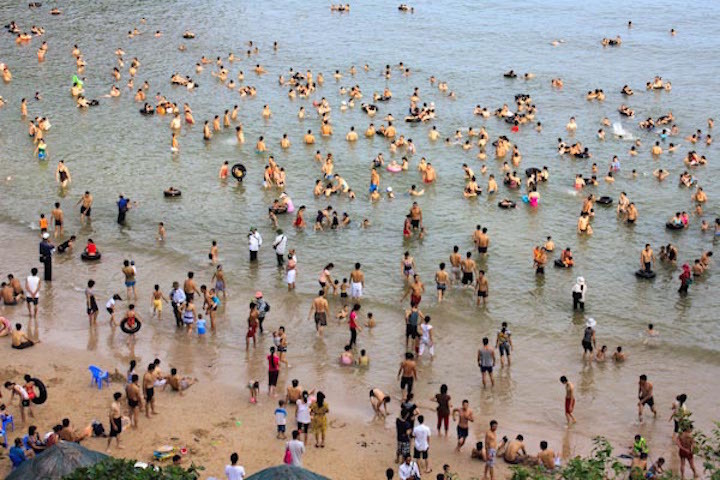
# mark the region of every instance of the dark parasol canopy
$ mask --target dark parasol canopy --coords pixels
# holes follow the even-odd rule
[[[87,449],[74,442],[59,442],[51,448],[24,462],[8,476],[5,480],[58,480],[74,471],[76,468],[93,465],[107,458],[105,454]]]
[[[267,468],[248,477],[246,480],[330,480],[329,478],[312,472],[303,468],[289,465],[281,465],[278,466]]]

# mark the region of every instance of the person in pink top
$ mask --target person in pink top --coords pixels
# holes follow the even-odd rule
[[[349,316],[350,340],[348,346],[352,347],[356,345],[357,341],[357,332],[362,329],[357,322],[357,317],[358,313],[361,308],[360,304],[354,304],[353,308]]]
[[[279,374],[280,366],[280,361],[279,356],[275,354],[276,350],[274,346],[270,348],[270,353],[267,357],[268,363],[269,387],[268,394],[274,398],[276,396],[275,392],[277,384]]]

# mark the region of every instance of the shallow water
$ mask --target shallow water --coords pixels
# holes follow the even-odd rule
[[[720,21],[718,5],[655,2],[653,8],[616,2],[578,6],[571,2],[525,2],[522,7],[501,2],[415,2],[416,14],[402,14],[386,2],[364,2],[348,14],[329,13],[328,6],[295,1],[257,6],[250,2],[125,3],[100,1],[85,5],[69,4],[61,17],[0,4],[2,22],[45,25],[50,48],[46,63],[38,65],[34,54],[41,41],[18,47],[6,33],[0,42],[0,59],[12,68],[14,81],[0,86],[0,94],[10,103],[0,110],[0,179],[0,208],[4,245],[18,243],[18,229],[35,225],[61,193],[68,231],[92,237],[106,253],[101,264],[91,266],[63,258],[58,279],[80,289],[89,275],[97,280],[102,301],[122,285],[121,258],[138,259],[140,295],[145,296],[156,281],[166,287],[192,268],[209,280],[206,257],[211,239],[217,239],[231,289],[247,292],[262,288],[275,308],[272,319],[292,327],[291,341],[314,347],[300,350],[298,374],[362,393],[368,384],[392,385],[401,333],[399,260],[409,249],[428,288],[422,308],[434,317],[441,358],[422,377],[466,385],[487,412],[510,411],[518,424],[562,424],[556,412],[540,417],[536,412],[554,410],[556,399],[541,395],[568,364],[575,373],[583,318],[571,314],[570,288],[579,274],[589,283],[587,314],[599,320],[599,342],[630,348],[632,368],[581,370],[580,395],[598,401],[594,408],[610,422],[608,428],[621,430],[633,417],[632,391],[636,376],[643,367],[664,382],[663,403],[685,387],[698,397],[712,396],[694,384],[703,368],[717,369],[720,329],[716,321],[718,277],[712,273],[694,284],[688,297],[677,297],[678,271],[659,266],[654,282],[640,282],[633,276],[643,244],[677,244],[681,261],[691,261],[713,245],[712,233],[701,235],[696,217],[689,231],[667,232],[663,223],[677,210],[691,210],[690,191],[676,186],[687,142],[675,153],[653,160],[648,151],[655,137],[636,128],[638,119],[674,112],[682,137],[702,128],[718,102],[718,36],[704,34]],[[552,181],[542,187],[540,209],[499,210],[495,203],[504,196],[518,200],[520,194],[502,189],[494,198],[462,199],[462,162],[480,171],[475,152],[427,141],[428,125],[398,124],[398,130],[417,145],[410,172],[392,175],[383,170],[381,187],[392,186],[398,198],[371,206],[365,198],[370,160],[381,150],[389,160],[388,144],[379,137],[347,145],[343,136],[352,124],[362,133],[370,121],[378,125],[388,111],[401,118],[414,86],[420,87],[422,101],[435,102],[439,118],[433,123],[445,137],[460,128],[485,126],[492,139],[511,133],[504,122],[472,116],[475,103],[495,109],[519,93],[531,94],[544,129],[540,134],[527,127],[511,137],[523,154],[521,168],[549,166]],[[304,320],[321,267],[332,260],[336,275],[348,275],[353,262],[362,261],[368,280],[366,307],[378,313],[381,327],[360,342],[372,351],[374,363],[391,366],[363,374],[330,367],[346,336],[338,327],[326,345],[312,339],[312,326]],[[371,219],[371,229],[295,233],[287,216],[280,221],[299,257],[298,292],[287,297],[270,246],[274,236],[264,212],[278,192],[261,189],[263,158],[253,153],[257,136],[265,135],[271,153],[288,172],[288,192],[296,205],[307,204],[310,223],[315,210],[329,203],[355,220]],[[150,81],[149,98],[159,91],[175,102],[191,104],[198,125],[182,128],[180,155],[170,155],[168,117],[142,117],[125,86],[129,76],[124,69],[120,99],[101,99],[101,106],[83,112],[76,109],[68,92],[75,67],[69,51],[77,42],[88,64],[85,87],[89,99],[109,92],[115,48],[124,48],[126,67],[135,55],[142,63],[135,82]],[[137,346],[148,354],[164,353],[191,369],[207,363],[219,377],[232,378],[241,364],[249,377],[265,375],[257,363],[243,362],[244,299],[235,297],[226,309],[224,331],[196,349],[195,340],[169,336],[166,328],[153,329],[152,346]],[[433,306],[431,280],[438,262],[447,260],[453,244],[472,251],[470,237],[476,223],[488,227],[492,241],[485,267],[491,286],[490,310],[475,311],[471,294],[453,291],[441,308]],[[615,198],[624,190],[639,208],[640,220],[633,228],[617,222],[614,210],[598,206],[592,239],[577,238],[575,224],[582,198],[571,189],[575,173],[589,174],[594,160],[602,173],[615,153],[621,157],[622,169],[616,182],[587,191]],[[512,376],[503,373],[495,396],[477,393],[477,375],[463,372],[483,335],[492,334],[503,319],[509,321],[520,351]],[[412,201],[403,192],[421,179],[413,168],[423,155],[438,169],[439,181],[417,200],[425,211],[426,239],[403,241],[401,223]],[[358,194],[358,200],[316,200],[310,193],[320,170],[311,158],[315,150],[334,153],[337,169]],[[232,50],[242,61],[227,65],[233,78],[243,69],[246,84],[258,87],[258,98],[244,99],[210,77],[211,65],[197,76],[193,68],[200,55],[225,57]],[[50,162],[38,164],[18,111],[20,97],[31,98],[38,89],[45,99],[30,103],[30,116],[47,115],[54,126],[47,135]],[[559,249],[570,245],[577,265],[572,272],[548,268],[544,279],[536,279],[531,268],[532,247],[551,234]],[[636,118],[622,125],[645,142],[638,157],[629,158],[627,142],[595,139],[603,115],[618,122],[616,107],[623,102],[636,109]],[[366,100],[387,84],[395,96],[371,121],[359,108],[340,113],[338,87],[360,84]],[[325,73],[326,83],[309,99],[288,100],[286,88],[277,86],[277,75],[291,68]],[[238,104],[247,144],[236,146],[232,131],[219,133],[208,145],[202,142],[202,122]],[[718,211],[716,147],[694,146],[711,164],[693,172],[710,197],[704,218],[712,224]],[[568,137],[563,125],[574,115],[580,125],[572,141],[582,141],[595,155],[590,162],[557,157],[555,139]],[[86,330],[81,315],[71,325],[62,314],[50,334],[82,347]],[[322,138],[310,103],[324,96],[331,101],[334,138]],[[242,184],[217,182],[217,170],[224,160],[244,162],[251,176]],[[250,268],[247,260],[246,231],[256,224],[266,240],[259,268]],[[80,227],[74,204],[86,188],[95,194],[92,226]],[[125,229],[115,225],[115,200],[120,192],[139,202]],[[55,163],[63,158],[74,176],[69,192],[58,192],[53,180]],[[645,350],[637,334],[651,321],[662,333],[661,348]],[[176,71],[196,77],[201,86],[194,93],[169,85],[169,75]],[[402,61],[414,71],[411,77],[381,78],[381,67]],[[673,92],[646,92],[642,86],[656,74],[673,83]],[[456,100],[445,99],[426,79],[434,74],[458,94]],[[500,73],[511,68],[538,75],[530,81],[504,79]],[[608,391],[628,393],[622,416],[608,400]],[[603,104],[586,102],[584,91],[602,87],[608,98]],[[168,227],[168,240],[164,246],[153,241],[158,220]],[[160,191],[171,184],[183,189],[182,199],[166,200]],[[620,34],[624,42],[620,48],[602,48],[599,40]],[[302,134],[310,127],[319,140],[312,148],[302,144]],[[241,55],[251,38],[261,47],[259,57]],[[672,175],[659,185],[650,173],[660,165]],[[82,307],[82,294],[59,293],[58,297]],[[560,75],[566,82],[562,91],[551,90],[549,80]],[[124,32],[137,24],[146,34],[129,40]],[[294,142],[289,152],[278,148],[283,132]],[[637,92],[627,100],[618,92],[627,83]],[[259,78],[251,69],[258,62],[271,73]],[[190,27],[197,39],[181,41],[178,34]],[[34,259],[31,251],[23,263],[9,262],[18,272]],[[260,111],[268,102],[274,117],[264,122]],[[487,168],[498,177],[500,163],[490,157]],[[520,408],[529,398],[539,404],[528,414]],[[295,114],[302,104],[309,112],[301,122]],[[338,83],[330,75],[337,68],[346,74]],[[351,64],[359,68],[355,78],[346,73]],[[557,37],[567,41],[556,48],[549,43]],[[150,33],[159,28],[166,34],[157,40]],[[628,174],[633,167],[641,174],[633,181]],[[117,338],[109,347],[123,349]]]

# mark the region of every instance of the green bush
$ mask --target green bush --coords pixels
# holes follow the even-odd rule
[[[172,466],[162,467],[157,470],[151,468],[141,469],[135,468],[135,460],[120,459],[111,457],[92,466],[79,468],[67,476],[63,477],[63,480],[116,480],[120,479],[127,480],[197,480],[199,477],[198,472],[204,468],[193,465],[186,469],[176,466]]]

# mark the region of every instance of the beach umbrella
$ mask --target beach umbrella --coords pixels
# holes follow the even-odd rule
[[[69,474],[79,467],[91,466],[107,458],[105,454],[84,448],[77,443],[62,441],[39,454],[34,458],[25,461],[6,478],[6,480],[59,480],[64,476]]]
[[[267,468],[248,477],[246,480],[330,480],[329,478],[315,473],[300,467],[288,465],[282,465],[278,466]]]

